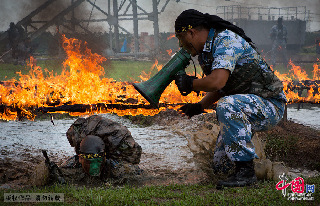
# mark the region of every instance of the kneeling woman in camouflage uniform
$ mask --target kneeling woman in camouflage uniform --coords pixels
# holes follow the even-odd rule
[[[282,83],[274,74],[267,64],[255,49],[250,38],[246,36],[242,29],[214,15],[204,14],[198,11],[191,9],[183,12],[178,16],[175,22],[175,30],[180,46],[193,56],[198,55],[199,62],[206,76],[200,79],[184,74],[178,75],[175,81],[181,93],[188,94],[192,91],[203,91],[207,92],[206,96],[198,103],[194,104],[186,104],[181,109],[182,112],[190,117],[194,115],[202,113],[204,109],[217,102],[216,114],[220,125],[220,133],[217,140],[214,156],[214,169],[222,171],[228,166],[228,162],[234,162],[235,166],[235,172],[228,179],[218,182],[218,186],[243,186],[252,184],[257,181],[254,170],[253,159],[258,157],[255,152],[255,148],[251,141],[254,131],[266,130],[275,125],[282,119],[286,102],[287,102],[283,89]]]

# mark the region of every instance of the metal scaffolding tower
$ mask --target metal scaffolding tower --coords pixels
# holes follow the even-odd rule
[[[40,12],[45,12],[49,7],[53,7],[60,2],[65,0],[48,0],[21,20],[15,24],[18,26],[22,26],[27,32],[31,40],[34,39],[51,27],[56,26],[57,30],[61,27],[71,32],[79,31],[91,34],[92,32],[88,27],[89,23],[94,22],[107,22],[109,26],[110,45],[117,54],[120,50],[120,42],[119,37],[120,31],[133,36],[134,42],[134,53],[135,55],[139,54],[139,45],[143,43],[139,41],[139,31],[138,29],[139,21],[152,21],[154,30],[154,46],[153,53],[156,54],[159,52],[159,34],[158,15],[165,10],[166,7],[170,0],[164,0],[164,4],[161,0],[152,0],[152,11],[146,11],[142,6],[138,5],[137,0],[121,0],[121,3],[117,0],[108,0],[105,5],[98,6],[94,0],[70,0],[70,4],[64,8],[56,15],[47,20],[39,19],[37,17]],[[81,17],[77,17],[76,14],[78,7],[85,3],[91,5],[92,7],[89,20]],[[133,34],[119,24],[124,21],[133,21]],[[93,19],[91,18],[93,12],[98,13],[103,18]],[[4,39],[8,36],[6,32],[0,36],[0,40]],[[161,10],[159,11],[160,4],[163,4]],[[147,47],[149,45],[143,45]]]

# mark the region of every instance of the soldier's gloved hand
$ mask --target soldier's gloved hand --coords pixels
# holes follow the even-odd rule
[[[180,108],[178,109],[180,110],[186,115],[189,117],[203,113],[205,113],[205,111],[203,109],[201,104],[199,103],[189,103],[187,104],[186,104]]]
[[[177,74],[175,78],[175,83],[177,86],[180,92],[183,96],[186,96],[193,91],[193,80],[198,78],[194,76],[190,76],[186,74]]]

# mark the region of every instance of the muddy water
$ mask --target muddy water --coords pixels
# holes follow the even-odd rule
[[[11,158],[19,158],[23,153],[41,154],[41,149],[47,149],[52,156],[63,157],[75,155],[74,149],[70,145],[65,134],[68,129],[76,119],[72,119],[54,120],[54,125],[49,120],[37,121],[18,121],[0,122],[0,158],[10,157]],[[192,159],[192,155],[187,145],[187,141],[183,136],[179,136],[177,133],[173,133],[160,126],[140,127],[131,123],[126,119],[110,114],[102,114],[102,115],[127,127],[131,132],[136,141],[143,147],[143,153],[141,161],[142,166],[149,165],[154,168],[164,166],[173,170],[179,170],[180,168],[193,167]],[[296,105],[288,106],[288,118],[296,122],[313,127],[320,130],[320,107],[311,105],[312,106],[305,105],[298,110]]]
[[[1,153],[0,158],[4,158],[6,157],[18,159],[23,159],[22,157],[25,153],[29,153],[32,155],[40,155],[42,149],[48,150],[49,155],[64,157],[74,154],[74,149],[70,146],[65,134],[67,130],[74,121],[70,119],[66,119],[64,120],[55,120],[55,126],[49,121],[18,121],[0,122],[0,130],[2,131],[0,135],[0,149]]]
[[[47,149],[49,156],[54,156],[58,159],[74,155],[74,148],[71,147],[68,141],[65,133],[71,125],[76,119],[64,119],[62,120],[54,120],[54,125],[49,121],[18,121],[0,122],[0,159],[6,157],[23,160],[26,154],[35,155],[41,155],[41,149]],[[153,170],[163,169],[173,171],[195,167],[191,160],[192,158],[192,154],[187,146],[187,140],[183,137],[165,130],[161,127],[157,126],[145,127],[139,127],[130,123],[128,120],[111,114],[104,114],[102,115],[127,127],[136,141],[140,144],[143,150],[140,166],[142,169]]]
[[[41,149],[47,149],[50,157],[57,157],[52,160],[60,160],[64,158],[75,154],[74,149],[70,146],[65,133],[71,125],[76,119],[72,119],[54,120],[54,125],[49,120],[37,121],[18,121],[0,122],[0,159],[12,158],[17,160],[17,162],[26,162],[30,161],[30,157],[37,156],[42,156]],[[134,138],[141,146],[143,150],[140,165],[141,168],[157,175],[163,171],[179,172],[189,170],[195,170],[196,166],[194,162],[195,161],[192,153],[188,147],[188,143],[185,136],[176,132],[171,132],[170,127],[160,126],[140,127],[131,123],[126,119],[110,114],[103,114],[103,116],[119,123],[127,127],[131,132]],[[320,107],[305,107],[299,110],[295,107],[288,107],[288,119],[319,129],[320,129]],[[181,125],[176,125],[176,127],[181,127]]]
[[[299,106],[301,107],[299,110],[297,104],[293,105],[289,105],[287,111],[288,119],[289,119],[297,123],[298,123],[320,130],[320,107],[314,104],[315,105],[311,105],[305,104]]]

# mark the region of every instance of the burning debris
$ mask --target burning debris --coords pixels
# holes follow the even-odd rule
[[[31,58],[28,66],[32,67],[28,75],[20,74],[20,79],[7,81],[0,85],[1,97],[0,101],[2,106],[1,111],[1,119],[7,120],[11,120],[23,117],[34,120],[36,108],[57,106],[74,105],[105,105],[105,110],[98,106],[96,111],[94,106],[90,106],[85,113],[89,114],[102,112],[109,113],[116,113],[119,115],[135,115],[140,114],[153,115],[166,108],[155,109],[143,108],[149,106],[138,106],[148,104],[146,100],[141,97],[131,84],[124,82],[117,82],[112,79],[104,78],[104,69],[100,64],[107,59],[99,55],[91,53],[91,50],[83,46],[82,42],[76,39],[70,39],[63,37],[64,42],[63,46],[68,58],[63,63],[64,69],[60,75],[54,74],[46,69],[44,73],[41,68],[35,64],[35,59]],[[174,108],[175,106],[170,106],[171,102],[175,102],[182,103],[187,102],[187,98],[180,95],[178,90],[174,84],[170,84],[160,99],[160,104],[165,105],[170,108]],[[191,94],[193,101],[199,101],[201,97],[195,94]],[[150,74],[141,74],[142,80],[149,78]],[[125,108],[119,109],[119,105],[132,105]],[[84,112],[83,110],[87,106],[82,106],[79,112]],[[157,65],[159,71],[162,67]],[[77,115],[77,113],[71,113],[71,115]]]
[[[85,43],[73,38],[68,39],[63,35],[63,47],[66,53],[67,57],[63,64],[63,72],[59,75],[55,74],[51,71],[45,70],[36,65],[36,60],[31,56],[28,66],[31,68],[28,75],[21,74],[18,80],[14,79],[3,82],[0,85],[1,96],[0,97],[0,118],[4,120],[14,120],[23,118],[34,119],[39,112],[67,112],[75,116],[82,114],[105,113],[115,113],[121,116],[126,115],[154,115],[166,109],[175,109],[187,102],[198,102],[202,98],[203,92],[198,97],[196,93],[192,93],[187,96],[182,96],[175,85],[171,83],[164,91],[159,101],[160,105],[160,109],[153,109],[149,103],[135,90],[131,83],[125,82],[118,82],[110,78],[104,78],[105,71],[101,65],[106,59],[87,48]],[[284,82],[285,92],[290,103],[301,102],[319,103],[320,99],[319,90],[320,71],[317,64],[314,64],[313,79],[309,78],[304,70],[290,62],[292,68],[288,74],[281,74],[275,70],[276,75]],[[139,76],[143,82],[147,80],[151,77],[151,72],[144,72]],[[156,61],[152,68],[156,68],[159,72],[163,67]],[[302,97],[302,90],[307,90],[306,96]]]
[[[310,103],[319,103],[320,101],[320,73],[319,66],[318,64],[314,64],[313,77],[312,79],[308,78],[308,76],[306,72],[299,66],[294,65],[292,61],[289,62],[292,68],[289,73],[285,74],[281,74],[275,70],[275,74],[283,81],[284,86],[284,90],[289,101],[291,103],[305,102]],[[302,95],[303,90],[307,90],[307,94],[304,98]]]

